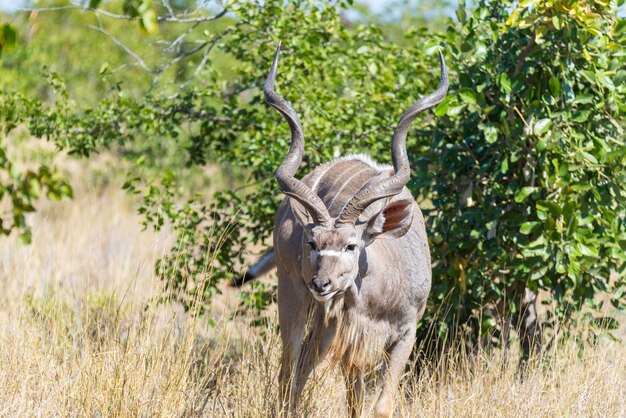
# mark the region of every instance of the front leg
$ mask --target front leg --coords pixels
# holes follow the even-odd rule
[[[282,344],[282,350],[279,377],[279,391],[278,408],[281,416],[293,415],[296,407],[296,367],[296,363],[301,355],[301,346],[311,300],[310,294],[304,285],[300,282],[299,278],[290,277],[283,269],[278,268],[278,295],[279,321]]]
[[[315,310],[313,321],[311,325],[311,329],[306,337],[301,351],[297,369],[295,373],[296,377],[296,385],[295,393],[297,399],[300,399],[307,379],[320,362],[325,358],[333,341],[336,331],[336,319],[332,319],[325,321],[324,317],[325,315],[323,307],[317,304]]]
[[[342,364],[342,370],[346,388],[348,405],[351,417],[356,418],[361,415],[364,391],[363,388],[362,372],[360,368],[350,364]]]
[[[401,377],[414,345],[416,330],[416,325],[412,324],[398,341],[397,341],[387,350],[387,354],[384,365],[382,387],[375,408],[375,416],[381,418],[387,418],[392,415],[393,399]]]

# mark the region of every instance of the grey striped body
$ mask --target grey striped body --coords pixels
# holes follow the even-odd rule
[[[370,245],[361,249],[352,286],[344,292],[325,302],[314,301],[309,294],[312,277],[325,267],[332,272],[343,261],[340,255],[341,245],[333,245],[337,231],[330,230],[319,244],[322,248],[315,257],[306,244],[309,236],[294,214],[288,197],[282,202],[277,212],[274,248],[279,278],[279,306],[281,315],[291,316],[305,305],[315,304],[312,332],[305,340],[300,362],[304,364],[303,381],[317,361],[307,360],[307,356],[328,356],[342,364],[365,371],[388,356],[388,350],[402,340],[410,352],[414,342],[415,328],[424,311],[431,282],[430,257],[423,217],[407,188],[389,201],[410,199],[413,209],[409,231],[397,239],[374,239]],[[366,184],[390,176],[392,167],[378,165],[361,156],[353,156],[320,166],[301,180],[321,198],[333,218],[337,217],[350,198]],[[290,346],[302,344],[302,333],[287,332],[283,344]],[[385,200],[373,203],[373,209],[364,212],[375,213],[383,209]],[[282,323],[289,323],[289,318],[283,318]],[[403,369],[404,365],[400,364],[396,368]]]
[[[298,116],[289,102],[275,92],[274,87],[280,51],[280,42],[263,88],[266,102],[280,112],[290,127],[291,143],[289,151],[275,175],[280,189],[287,197],[280,206],[276,216],[274,239],[274,252],[279,279],[278,286],[279,320],[283,347],[279,377],[279,406],[283,414],[294,414],[305,382],[317,363],[328,354],[341,363],[347,390],[348,403],[352,417],[360,415],[363,398],[363,371],[379,360],[384,360],[381,386],[374,413],[377,417],[391,416],[393,396],[413,346],[417,322],[423,313],[430,288],[430,257],[422,214],[405,186],[410,178],[410,166],[406,150],[406,139],[411,124],[417,115],[441,102],[445,98],[448,87],[447,70],[443,54],[439,53],[441,73],[439,85],[435,91],[413,103],[402,115],[392,137],[391,152],[394,167],[380,166],[364,156],[352,156],[320,166],[302,180],[296,179],[295,174],[302,161],[304,149],[304,133]],[[314,303],[314,318],[306,338],[304,334],[310,305]]]

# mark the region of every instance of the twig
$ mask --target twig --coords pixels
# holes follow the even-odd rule
[[[192,31],[196,29],[199,23],[195,23],[197,24],[192,25],[189,29],[184,32],[177,38],[168,45],[163,51],[172,51],[176,45],[182,42]]]
[[[53,11],[76,10],[86,10],[91,11],[98,15],[106,16],[110,18],[124,20],[135,20],[140,18],[133,16],[113,13],[101,8],[90,8],[77,5],[68,5],[66,6],[45,7],[37,8],[20,8],[15,11],[15,13],[21,13],[44,12]],[[210,16],[205,16],[190,18],[178,16],[172,13],[171,6],[168,10],[171,14],[168,16],[157,16],[157,22],[182,23],[198,23],[216,20],[224,16],[229,11],[226,8],[214,15]]]
[[[172,7],[171,6],[169,0],[163,0],[162,5],[163,3],[164,7],[168,10],[170,16],[175,16],[175,14]]]
[[[199,74],[201,70],[205,65],[213,48],[217,45],[218,41],[220,40],[231,31],[231,28],[227,28],[226,30],[222,31],[219,35],[214,38],[211,44],[204,54],[202,59],[196,68],[194,72],[190,78],[180,85],[180,89],[184,88]]]
[[[513,106],[513,110],[516,112],[523,122],[526,128],[530,129],[529,125],[528,124],[523,116],[517,107],[518,106]]]
[[[194,54],[204,48],[208,45],[208,42],[205,42],[200,45],[188,51],[186,51],[177,56],[165,65],[158,70],[158,73],[161,73],[165,71],[178,62],[187,57]]]
[[[162,22],[185,23],[194,23],[211,21],[216,20],[224,16],[228,11],[227,9],[223,9],[222,11],[215,15],[195,18],[180,18],[176,16],[161,16],[157,18],[157,22]]]
[[[142,68],[146,71],[152,74],[157,74],[161,71],[150,69],[142,58],[123,43],[112,34],[106,30],[100,25],[100,26],[89,25],[90,28],[94,29],[99,31],[107,36],[128,54],[133,57]]]
[[[81,8],[81,7],[74,5],[68,5],[66,6],[45,7],[39,8],[19,8],[15,10],[15,13],[42,12],[51,11],[61,11],[70,9],[74,9]]]

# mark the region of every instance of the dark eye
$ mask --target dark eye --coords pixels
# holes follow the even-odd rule
[[[357,244],[350,244],[345,247],[347,251],[351,252],[355,251],[357,246],[355,245]]]
[[[317,251],[317,247],[314,241],[308,241],[307,244],[310,248],[313,251]]]

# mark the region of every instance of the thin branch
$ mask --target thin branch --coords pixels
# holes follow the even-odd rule
[[[15,11],[16,15],[18,13],[47,12],[52,11],[79,10],[86,10],[91,11],[98,15],[102,15],[110,18],[124,20],[135,20],[141,17],[113,13],[101,8],[90,8],[77,5],[68,5],[64,6],[33,8],[20,8]],[[216,20],[224,16],[229,11],[226,8],[215,15],[210,16],[190,17],[182,17],[188,15],[177,15],[171,14],[171,10],[169,16],[157,16],[157,22],[182,23],[198,23]]]
[[[209,58],[209,56],[212,50],[222,38],[230,32],[232,28],[227,28],[214,38],[211,44],[207,50],[206,50],[202,59],[196,68],[193,74],[185,82],[180,85],[180,89],[184,89],[195,77],[197,77],[200,72],[205,65]]]
[[[123,20],[131,20],[139,18],[137,17],[132,17],[129,15],[122,15],[113,13],[103,9],[98,8],[92,9],[94,8],[84,8],[87,10],[92,11],[98,15],[103,15],[111,18]]]
[[[513,106],[513,109],[518,115],[521,119],[523,123],[527,129],[531,129],[530,128],[527,122],[524,117],[521,113],[517,107],[518,106]]]
[[[91,28],[99,31],[107,36],[128,54],[133,57],[140,66],[146,71],[152,74],[157,74],[161,71],[150,69],[142,58],[123,43],[112,34],[106,30],[101,26],[88,25]]]
[[[82,7],[74,5],[69,5],[65,6],[46,7],[38,8],[19,8],[15,10],[15,13],[21,13],[38,12],[57,11],[61,11],[65,10],[82,8]]]
[[[159,16],[157,19],[158,22],[162,22],[185,23],[191,23],[204,22],[216,20],[224,16],[228,11],[227,9],[223,9],[222,11],[215,15],[195,18],[182,18],[175,16]]]
[[[164,7],[168,10],[170,16],[175,16],[175,14],[169,0],[163,0],[162,5],[163,3]]]
[[[77,5],[66,5],[66,6],[35,8],[25,8],[19,9],[15,12],[37,12],[41,11],[86,10],[94,13],[98,21],[98,25],[89,25],[88,27],[98,31],[107,36],[127,54],[145,71],[154,75],[151,90],[155,85],[160,75],[179,62],[209,46],[191,77],[179,87],[184,88],[197,76],[208,61],[210,53],[215,46],[232,28],[228,28],[215,37],[210,41],[197,40],[192,42],[198,45],[187,51],[183,51],[172,59],[160,66],[152,68],[145,62],[143,58],[110,32],[105,29],[100,18],[102,16],[114,19],[133,20],[139,18],[126,15],[113,13],[99,8],[88,8]],[[228,11],[225,7],[221,12],[211,16],[187,17],[196,14],[200,14],[199,7],[192,12],[176,15],[168,0],[163,0],[162,4],[168,11],[169,15],[156,17],[158,22],[166,22],[191,24],[189,28],[168,44],[163,50],[163,54],[172,52],[181,45],[185,38],[195,30],[200,23],[218,19],[224,16]]]
[[[184,115],[191,116],[198,119],[207,119],[216,122],[229,122],[233,120],[228,117],[217,116],[213,114],[207,112],[203,110],[197,110],[190,108],[175,106],[170,110],[166,112],[155,112],[163,117],[168,117],[178,113]]]
[[[168,45],[163,51],[173,51],[175,46],[180,43],[190,34],[196,29],[199,24],[200,23],[196,23],[196,24],[190,26],[189,29],[184,32],[177,38]]]
[[[193,18],[187,18],[174,15],[166,16],[157,16],[157,22],[184,23],[198,23],[216,20],[222,17],[227,13],[227,9],[223,9],[222,11],[215,15],[211,16],[204,16]],[[129,15],[123,15],[117,14],[107,11],[103,9],[98,8],[96,9],[87,9],[99,14],[112,18],[116,19],[120,19],[131,20],[137,19],[140,17],[132,17]]]
[[[193,74],[183,83],[180,86],[181,89],[185,88],[199,73],[201,70],[205,65],[208,60],[211,51],[215,43],[207,50],[198,66],[196,68]]]
[[[200,45],[188,51],[186,51],[177,56],[162,67],[158,70],[157,69],[157,73],[161,73],[165,71],[175,64],[187,57],[194,54],[204,48],[208,45],[208,42],[205,42]]]

